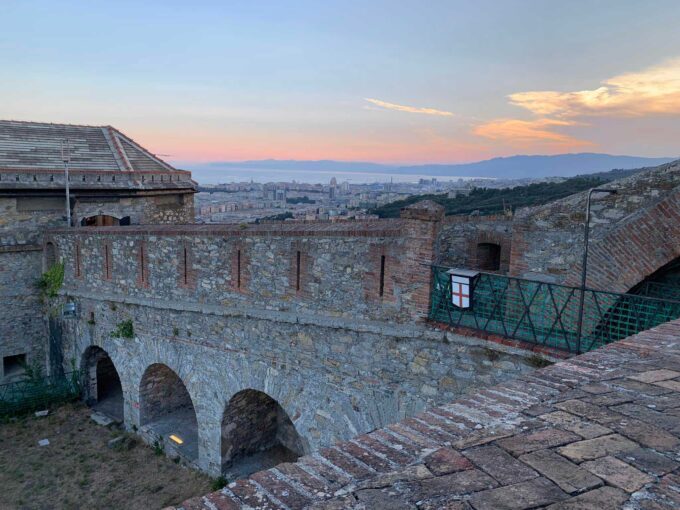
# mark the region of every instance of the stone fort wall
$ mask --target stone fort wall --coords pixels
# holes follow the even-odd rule
[[[108,352],[123,382],[125,424],[140,427],[140,410],[146,407],[139,387],[147,367],[161,363],[177,374],[187,388],[197,416],[199,442],[198,466],[210,472],[219,473],[223,416],[227,402],[239,391],[255,389],[268,395],[281,405],[310,450],[380,427],[476,388],[507,379],[532,369],[528,353],[431,329],[415,320],[427,312],[430,271],[424,264],[432,261],[438,222],[425,218],[409,217],[396,221],[245,226],[152,226],[50,231],[49,238],[67,267],[62,297],[77,303],[77,318],[61,320],[60,346],[65,364],[78,363],[88,346],[96,344]],[[111,333],[126,319],[134,323],[134,339],[117,338]]]
[[[27,363],[44,367],[50,365],[50,353],[46,349],[47,327],[45,323],[46,307],[42,304],[35,284],[48,265],[43,252],[45,245],[45,230],[63,225],[65,221],[65,201],[63,196],[41,196],[34,191],[20,191],[18,196],[0,195],[0,297],[3,303],[2,320],[0,327],[0,382],[5,381],[5,358],[24,355]],[[81,219],[88,216],[109,215],[117,218],[130,217],[131,223],[188,223],[193,221],[193,195],[185,193],[152,192],[161,194],[142,196],[117,196],[111,192],[108,197],[86,198],[74,198],[72,209],[73,221],[77,226]],[[22,174],[21,179],[31,179]]]

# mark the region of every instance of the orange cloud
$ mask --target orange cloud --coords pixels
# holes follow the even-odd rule
[[[662,64],[648,68],[639,72],[625,73],[606,80],[597,89],[568,92],[546,91],[533,91],[511,94],[509,98],[512,104],[525,108],[535,114],[561,117],[594,116],[636,117],[651,115],[680,115],[680,59],[673,59]]]
[[[559,147],[563,150],[569,147],[575,148],[583,146],[592,145],[590,142],[582,140],[551,130],[550,128],[576,125],[576,122],[545,118],[526,121],[514,119],[498,119],[476,126],[473,130],[474,134],[494,140],[506,141],[513,145],[522,146],[532,146],[538,144],[542,144]]]
[[[368,102],[381,108],[404,112],[440,116],[453,116],[453,112],[444,111],[431,108],[415,107],[395,104],[372,98],[363,98]]]

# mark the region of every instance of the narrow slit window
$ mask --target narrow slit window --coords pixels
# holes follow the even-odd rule
[[[241,289],[241,251],[240,248],[237,252],[237,288]]]
[[[81,247],[79,242],[77,242],[75,248],[75,275],[78,279],[82,276],[81,263]]]
[[[146,257],[144,245],[140,245],[140,279],[142,283],[146,283],[147,276],[145,270],[145,259]]]
[[[301,287],[301,252],[298,250],[296,253],[296,291],[300,291]]]
[[[385,272],[385,259],[386,261],[385,255],[381,255],[380,266],[380,270],[379,291],[379,295],[381,298],[384,294]]]
[[[185,245],[183,248],[183,281],[186,286],[188,283],[188,253],[187,248]]]
[[[108,244],[104,244],[104,272],[106,280],[111,278],[111,259],[110,248]]]

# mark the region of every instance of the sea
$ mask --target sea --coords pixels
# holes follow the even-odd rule
[[[438,176],[415,174],[394,174],[374,172],[361,172],[347,171],[343,172],[310,170],[286,170],[242,168],[235,167],[223,169],[213,168],[192,168],[184,165],[187,170],[191,170],[194,180],[201,184],[217,184],[252,181],[257,183],[280,182],[296,182],[314,184],[328,184],[334,176],[338,183],[346,181],[352,184],[364,184],[393,182],[398,183],[416,183],[423,179],[431,179],[436,178],[438,182],[480,179],[476,177]]]

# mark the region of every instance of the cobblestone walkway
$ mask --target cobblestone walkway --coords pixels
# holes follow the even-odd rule
[[[399,510],[411,509],[488,510],[541,508],[560,509],[679,509],[680,501],[680,321],[675,321],[593,352],[557,364],[431,410],[411,418],[300,459],[296,464],[284,464],[233,483],[224,490],[183,502],[183,509],[334,509]]]

